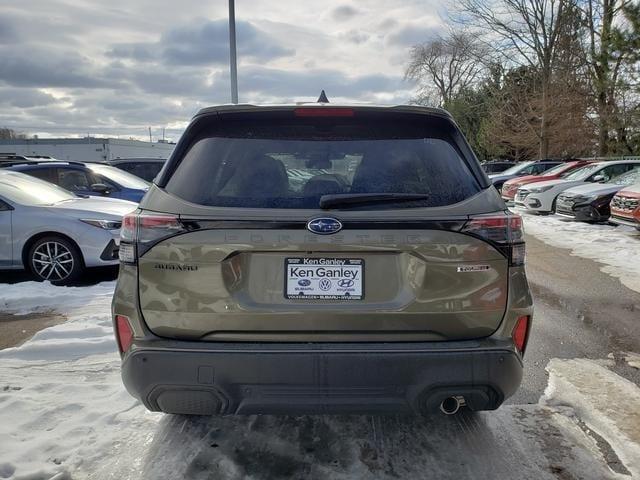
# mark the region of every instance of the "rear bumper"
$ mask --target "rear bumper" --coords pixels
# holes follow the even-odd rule
[[[488,410],[497,408],[517,390],[522,378],[522,360],[511,343],[488,340],[478,341],[402,344],[216,344],[196,342],[153,340],[135,344],[123,359],[122,376],[127,390],[150,410],[172,413],[210,415],[218,414],[400,413],[405,412],[422,413],[435,412],[446,397],[462,395],[471,410]]]

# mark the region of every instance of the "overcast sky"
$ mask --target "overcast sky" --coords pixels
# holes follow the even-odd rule
[[[203,106],[229,102],[227,0],[101,0],[3,0],[0,7],[0,125],[43,136],[96,135],[105,134],[144,137],[147,126],[151,126],[155,138],[165,126],[169,137],[176,139],[192,115]],[[302,0],[236,0],[239,85],[240,102],[274,103],[316,99],[323,87],[331,100],[389,103],[403,103],[411,97],[413,86],[402,79],[410,45],[422,42],[441,30],[442,0],[380,0],[311,2]]]

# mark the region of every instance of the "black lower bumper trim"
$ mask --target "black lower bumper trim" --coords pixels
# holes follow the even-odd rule
[[[522,377],[521,358],[513,351],[506,349],[474,349],[466,351],[368,351],[287,352],[283,351],[210,351],[160,350],[135,348],[124,358],[122,373],[127,390],[142,401],[149,410],[186,414],[292,414],[436,412],[441,402],[451,396],[464,396],[467,406],[473,410],[494,410],[518,389]]]
[[[113,238],[107,245],[103,251],[100,256],[101,260],[106,261],[114,260],[118,259],[119,247]]]

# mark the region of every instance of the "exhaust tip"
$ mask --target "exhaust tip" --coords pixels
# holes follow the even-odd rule
[[[440,409],[444,414],[448,415],[452,415],[456,414],[459,410],[465,403],[463,397],[452,396],[443,400],[440,405]]]

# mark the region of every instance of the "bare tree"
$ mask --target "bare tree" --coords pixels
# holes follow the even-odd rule
[[[549,155],[549,117],[550,91],[553,80],[554,68],[558,59],[558,40],[566,23],[574,12],[572,0],[498,0],[491,2],[484,0],[461,0],[460,4],[464,16],[463,21],[487,33],[487,38],[493,45],[496,53],[504,56],[506,60],[516,66],[528,66],[537,70],[540,85],[539,118],[539,154],[542,159]]]
[[[15,131],[12,129],[4,127],[0,128],[0,139],[22,139],[26,138],[26,135]]]
[[[452,32],[444,36],[440,36],[423,44],[412,47],[410,54],[410,62],[405,73],[406,78],[417,81],[419,85],[419,99],[442,106],[448,104],[454,97],[474,84],[482,74],[484,67],[481,61],[484,53],[484,49],[474,36],[467,32]]]

